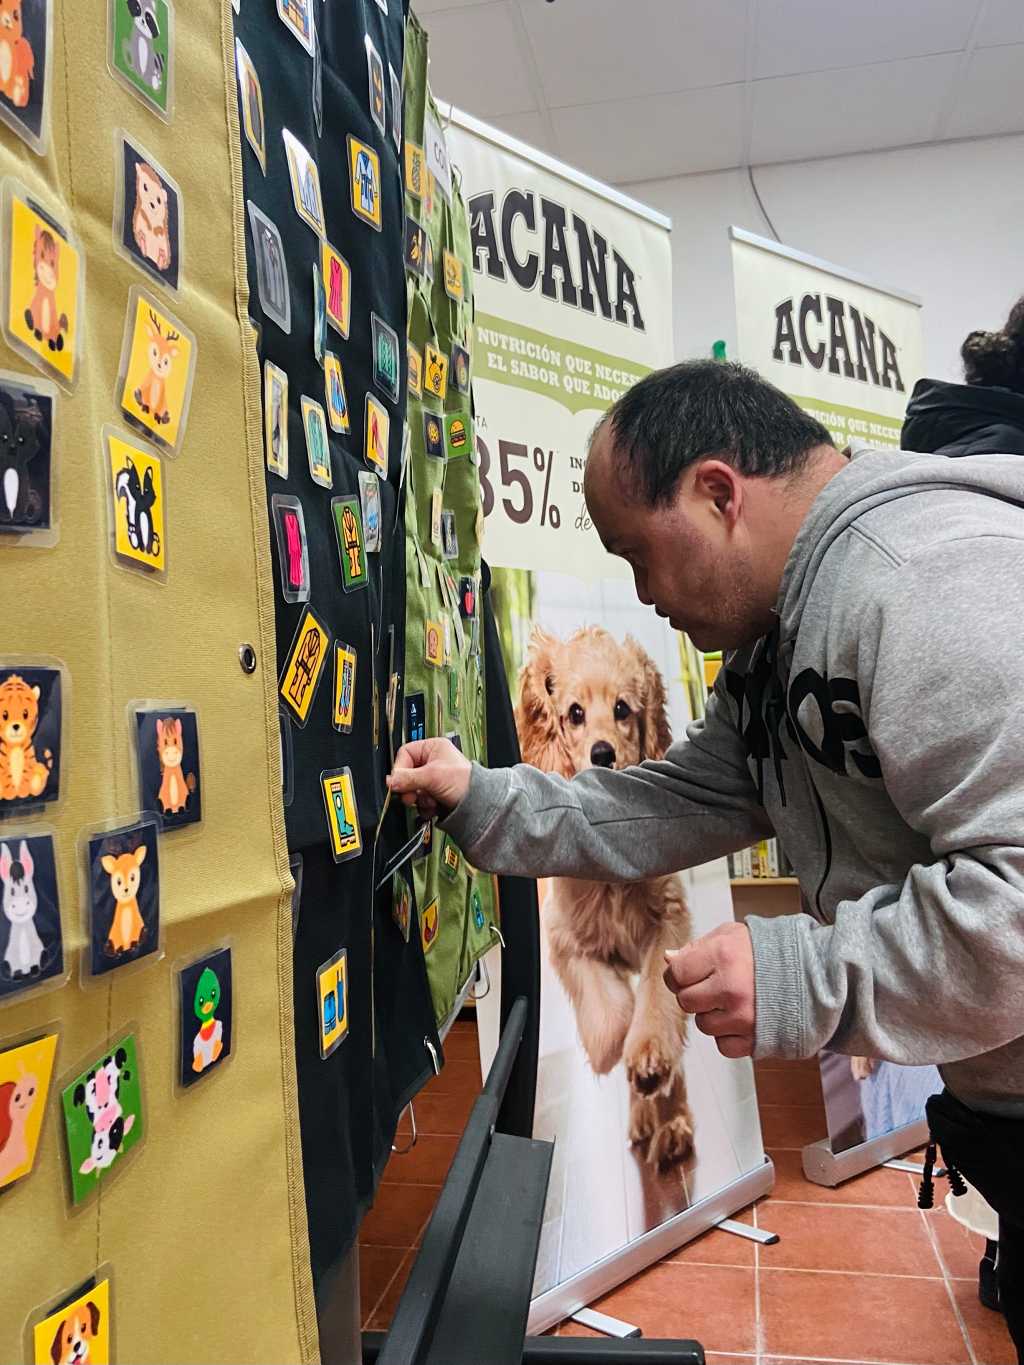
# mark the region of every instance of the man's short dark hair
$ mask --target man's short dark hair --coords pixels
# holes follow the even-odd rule
[[[722,458],[747,476],[779,477],[798,473],[813,447],[833,444],[828,430],[780,390],[743,365],[697,359],[651,373],[622,395],[607,413],[600,426],[610,429],[619,463],[625,466],[626,484],[639,499],[651,507],[669,501],[686,467],[705,457]]]

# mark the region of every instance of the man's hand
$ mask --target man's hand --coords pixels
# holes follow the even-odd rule
[[[753,952],[749,932],[743,924],[733,923],[719,926],[689,945],[666,954],[665,984],[676,997],[681,1009],[693,1016],[700,1031],[716,1039],[718,1049],[724,1057],[737,1058],[752,1055],[755,1038],[755,1001]]]
[[[402,747],[396,757],[392,773],[387,780],[389,787],[407,806],[416,807],[423,818],[432,818],[440,808],[451,811],[465,798],[469,785],[472,763],[449,741],[440,737],[410,743]]]

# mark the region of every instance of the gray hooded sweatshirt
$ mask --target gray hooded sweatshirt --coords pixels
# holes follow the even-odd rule
[[[938,1063],[953,1094],[974,1108],[1024,1118],[1024,461],[999,454],[963,460],[875,451],[859,455],[824,487],[807,516],[785,565],[775,632],[727,658],[702,719],[660,759],[620,771],[590,769],[570,781],[526,766],[490,771],[474,765],[468,796],[444,823],[472,863],[485,870],[536,876],[556,875],[619,882],[645,879],[704,862],[776,833],[797,871],[807,914],[747,919],[755,958],[756,1057],[806,1058],[822,1046],[903,1063]]]

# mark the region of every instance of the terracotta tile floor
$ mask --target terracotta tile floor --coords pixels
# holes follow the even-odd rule
[[[765,1144],[777,1168],[774,1193],[737,1217],[780,1233],[780,1243],[765,1248],[713,1230],[596,1302],[595,1308],[639,1325],[647,1336],[693,1336],[705,1345],[709,1365],[1012,1365],[1016,1358],[1001,1317],[981,1307],[977,1298],[977,1266],[982,1246],[941,1208],[925,1215],[917,1210],[914,1177],[880,1168],[831,1191],[803,1180],[799,1147],[826,1132],[816,1063],[767,1063],[756,1066]],[[362,1306],[365,1327],[380,1330],[389,1323],[479,1085],[474,1025],[457,1023],[446,1048],[449,1063],[415,1103],[419,1140],[409,1155],[391,1157],[375,1207],[364,1222],[360,1251]],[[561,1335],[594,1335],[575,1324],[562,1324]]]

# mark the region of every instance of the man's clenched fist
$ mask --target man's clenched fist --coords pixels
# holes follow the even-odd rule
[[[416,807],[423,818],[431,818],[441,811],[448,814],[464,799],[468,791],[472,764],[450,741],[438,737],[410,743],[402,747],[396,757],[392,773],[387,780],[390,788],[407,806]]]
[[[743,924],[732,923],[719,926],[690,945],[666,954],[665,983],[685,1012],[694,1015],[699,1031],[715,1038],[719,1051],[729,1059],[752,1055],[755,1038],[755,1001],[753,952],[749,932]]]

